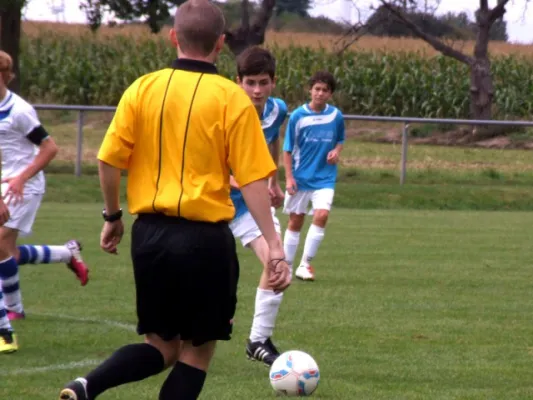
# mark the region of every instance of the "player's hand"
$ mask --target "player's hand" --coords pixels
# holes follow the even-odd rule
[[[287,178],[286,181],[286,188],[287,192],[291,195],[293,195],[295,194],[297,190],[297,186],[295,181],[294,178]]]
[[[100,241],[100,245],[103,250],[108,253],[113,254],[118,254],[117,247],[121,240],[124,232],[124,226],[122,220],[118,220],[113,222],[105,222],[102,229]]]
[[[292,278],[291,268],[285,259],[285,255],[281,246],[270,247],[269,256],[269,260],[267,268],[269,277],[268,279],[269,285],[275,293],[279,293],[285,290],[290,286]]]
[[[5,192],[4,197],[4,201],[5,199],[7,205],[15,205],[23,201],[23,193],[25,181],[23,177],[20,175],[15,177],[7,178],[2,179],[2,183],[7,183],[8,185]]]
[[[339,160],[339,152],[336,150],[332,150],[328,153],[327,158],[327,163],[331,165],[337,164]]]
[[[269,192],[271,201],[271,205],[275,208],[279,208],[283,203],[284,197],[284,193],[278,183],[274,183],[276,184],[272,184],[269,188]]]
[[[0,200],[0,226],[2,226],[9,220],[10,216],[9,210],[7,206],[1,198]]]

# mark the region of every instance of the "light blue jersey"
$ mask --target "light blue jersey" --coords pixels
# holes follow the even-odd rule
[[[307,104],[296,109],[291,115],[287,126],[283,150],[292,154],[292,171],[298,190],[316,190],[335,187],[337,175],[337,164],[331,165],[327,163],[327,154],[340,143],[344,143],[345,137],[345,128],[343,115],[340,110],[328,104],[322,112],[313,112]]]
[[[287,106],[285,102],[279,98],[269,97],[265,105],[261,119],[261,123],[267,143],[270,144],[279,138],[279,131],[287,115]],[[234,189],[232,187],[230,195],[236,210],[234,219],[235,219],[249,211],[240,190]]]

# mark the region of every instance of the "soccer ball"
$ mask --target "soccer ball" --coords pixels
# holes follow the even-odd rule
[[[318,366],[314,359],[308,354],[304,352],[296,350],[292,350],[283,353],[275,360],[270,369],[270,373],[269,378],[274,391],[278,394],[289,396],[310,396],[316,389],[320,379],[320,375]]]

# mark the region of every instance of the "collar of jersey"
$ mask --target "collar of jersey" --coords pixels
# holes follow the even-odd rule
[[[202,61],[180,58],[176,58],[172,64],[172,68],[177,69],[193,72],[208,73],[216,74],[218,72],[216,67],[214,64]]]

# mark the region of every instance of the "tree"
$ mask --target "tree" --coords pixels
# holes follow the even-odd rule
[[[503,17],[509,0],[497,0],[497,4],[493,8],[489,7],[488,0],[479,0],[479,7],[476,13],[475,30],[476,35],[473,54],[469,55],[462,51],[456,49],[434,35],[429,33],[411,19],[405,11],[407,4],[416,5],[416,0],[380,0],[381,5],[386,9],[395,20],[408,28],[416,36],[425,41],[445,56],[451,57],[467,65],[470,71],[470,114],[473,119],[486,120],[491,119],[494,91],[491,69],[491,65],[488,53],[489,42],[491,37],[491,29],[496,28],[501,29],[501,24],[505,24]],[[361,23],[352,27],[352,34],[362,35],[366,28]]]
[[[186,0],[85,0],[80,6],[85,12],[91,28],[94,32],[100,27],[104,13],[111,12],[119,19],[130,21],[146,16],[146,22],[153,33],[159,32],[163,24],[170,16],[170,9],[183,3]],[[264,43],[266,30],[277,0],[262,0],[259,8],[254,19],[250,20],[250,9],[249,0],[241,0],[241,22],[239,27],[226,30],[226,43],[233,54],[238,55],[249,46]]]
[[[22,9],[25,4],[25,0],[9,0],[7,1],[0,1],[0,48],[11,56],[13,60],[13,69],[16,76],[9,86],[10,90],[18,93],[20,88],[19,67],[19,55],[20,47],[21,27]]]

